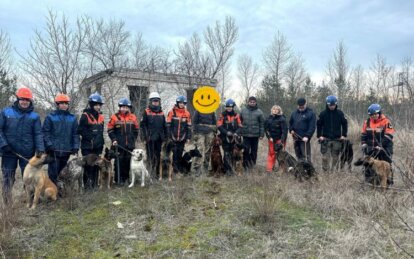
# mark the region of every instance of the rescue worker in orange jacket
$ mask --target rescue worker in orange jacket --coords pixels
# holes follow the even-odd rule
[[[225,103],[225,111],[221,113],[217,122],[217,126],[222,140],[222,145],[224,153],[224,169],[226,175],[233,175],[235,168],[232,168],[232,164],[233,158],[232,154],[235,142],[234,139],[240,133],[242,126],[240,115],[235,112],[233,108],[237,105],[232,99],[228,99]]]
[[[119,108],[119,112],[112,115],[109,122],[107,126],[109,136],[112,142],[112,146],[118,146],[118,158],[119,168],[120,172],[118,172],[118,166],[115,167],[115,179],[118,185],[123,185],[128,180],[129,174],[131,155],[130,151],[132,151],[135,147],[135,143],[137,139],[139,131],[139,125],[137,119],[135,115],[131,113],[131,109],[132,105],[129,99],[125,98],[121,98],[118,103]]]
[[[189,143],[191,139],[192,135],[191,128],[192,125],[190,112],[186,108],[187,101],[186,97],[182,96],[178,96],[176,100],[176,104],[171,111],[169,111],[166,121],[167,125],[167,132],[168,136],[172,141],[174,145],[173,148],[173,162],[174,174],[182,171],[179,163],[181,159],[184,150],[185,142]]]
[[[381,106],[378,104],[371,104],[368,109],[368,113],[369,117],[364,123],[361,134],[361,145],[366,155],[374,156],[377,159],[386,161],[392,164],[393,144],[393,134],[396,132],[388,118],[381,112]],[[373,177],[371,170],[365,170],[365,177],[366,181],[371,182]],[[388,180],[388,184],[392,185],[394,180],[390,177]]]
[[[85,109],[82,114],[79,121],[78,132],[81,137],[81,150],[82,156],[86,156],[90,154],[101,155],[104,145],[104,139],[103,135],[104,127],[104,118],[101,112],[101,108],[104,103],[102,97],[97,93],[95,93],[91,95],[90,94],[88,102],[89,108]],[[92,166],[86,165],[84,175],[84,183],[85,189],[92,189],[98,187],[98,166]]]
[[[158,92],[151,92],[149,96],[149,104],[143,113],[140,123],[141,133],[141,137],[142,141],[146,144],[146,148],[150,165],[150,170],[152,177],[156,178],[157,172],[159,172],[162,142],[166,140],[167,136],[167,131],[165,118],[164,113],[161,106],[161,100],[160,96]]]

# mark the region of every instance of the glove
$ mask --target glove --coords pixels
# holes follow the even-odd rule
[[[228,130],[227,135],[228,137],[232,137],[233,135],[233,133],[229,131]]]
[[[308,137],[304,137],[302,138],[303,142],[308,142],[309,138],[308,140]]]
[[[42,151],[36,151],[35,154],[36,157],[39,158],[45,153]]]
[[[72,149],[71,151],[71,155],[78,155],[78,149]]]
[[[12,153],[13,151],[13,149],[8,145],[4,146],[3,145],[2,150],[7,153]]]

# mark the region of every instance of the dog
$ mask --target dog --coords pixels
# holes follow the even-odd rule
[[[84,171],[84,167],[86,163],[86,159],[81,157],[77,157],[70,160],[60,173],[58,177],[58,185],[59,191],[63,192],[64,195],[66,195],[70,192],[74,192],[76,183],[77,183],[77,191],[81,193],[84,187],[83,177]]]
[[[294,157],[287,151],[283,149],[282,149],[277,152],[277,160],[279,164],[283,170],[284,173],[287,173],[289,170],[289,168],[294,168],[298,162],[295,157]]]
[[[163,177],[163,169],[167,168],[168,172],[168,179],[171,183],[172,179],[173,168],[172,164],[173,148],[173,144],[172,140],[168,140],[164,142],[163,143],[161,149],[161,157],[159,169],[159,180],[161,181]]]
[[[306,160],[299,160],[294,167],[289,167],[289,172],[293,172],[295,178],[299,179],[300,182],[303,182],[304,178],[306,180],[311,180],[313,177],[317,182],[318,180],[318,179],[316,171],[312,163]]]
[[[35,209],[38,203],[40,196],[44,196],[49,199],[56,201],[58,192],[56,185],[49,179],[47,171],[41,167],[50,161],[47,161],[48,154],[43,154],[40,156],[35,156],[30,159],[27,165],[24,170],[23,175],[23,181],[26,194],[27,198],[27,208]]]
[[[197,145],[194,145],[196,146],[192,149],[184,153],[181,159],[180,160],[180,166],[181,170],[180,171],[184,173],[188,173],[191,171],[192,159],[192,158],[197,157],[201,158],[202,156],[201,152],[198,149]]]
[[[388,184],[387,179],[392,179],[393,177],[393,173],[391,169],[391,165],[389,162],[381,160],[375,159],[374,157],[370,156],[365,156],[365,157],[361,159],[361,158],[354,163],[355,166],[359,166],[364,165],[368,171],[368,174],[365,175],[372,178],[373,179],[368,179],[370,183],[372,183],[374,188],[379,185],[381,186],[382,190],[386,190],[389,185]]]
[[[99,168],[99,174],[98,181],[99,189],[102,190],[103,186],[106,185],[108,189],[111,189],[114,178],[113,163],[112,159],[116,157],[115,151],[105,148],[105,151],[104,156],[97,159],[96,164]]]
[[[216,177],[218,177],[223,174],[224,167],[220,147],[222,145],[222,141],[220,137],[217,134],[213,139],[211,145],[211,155],[210,159],[212,168],[212,174]]]
[[[342,147],[340,155],[340,168],[343,169],[346,162],[348,165],[348,169],[350,172],[353,159],[353,144],[347,139],[346,139],[342,141]]]
[[[242,166],[243,160],[243,154],[244,146],[242,143],[242,137],[238,135],[237,135],[233,137],[234,147],[233,145],[232,156],[232,163],[233,171],[237,173],[238,176],[240,176],[242,172],[243,168],[243,164]]]
[[[134,149],[131,154],[130,171],[130,178],[131,182],[129,186],[127,187],[131,188],[134,186],[135,182],[135,177],[141,177],[141,187],[145,187],[145,178],[149,178],[152,184],[152,180],[145,166],[144,161],[144,157],[145,157],[143,149]]]

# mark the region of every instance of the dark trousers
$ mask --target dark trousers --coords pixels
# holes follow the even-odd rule
[[[95,165],[96,166],[92,166],[86,165],[84,168],[84,173],[83,178],[85,189],[93,189],[98,187],[98,183],[99,167]],[[101,149],[92,149],[94,150],[88,149],[83,149],[81,150],[82,156],[86,156],[90,154],[93,154],[100,155],[102,151],[102,147]]]
[[[4,153],[2,157],[2,161],[1,165],[3,178],[3,184],[2,193],[4,204],[11,204],[12,200],[12,188],[14,184],[15,180],[15,172],[18,164],[19,164],[21,171],[22,177],[25,168],[28,162],[29,157],[26,158],[27,160],[24,159],[16,156],[16,155],[9,153]]]
[[[119,158],[119,176],[118,175],[118,164],[117,166],[118,161],[116,159],[115,162],[115,171],[114,169],[115,175],[115,180],[117,184],[123,184],[128,181],[129,177],[131,154],[128,152],[122,149],[118,149],[119,155],[118,160]],[[119,180],[118,182],[118,176]]]
[[[253,167],[256,163],[257,158],[258,144],[259,138],[257,137],[243,137],[244,150],[243,153],[243,168],[246,169]]]
[[[185,140],[183,141],[174,141],[173,152],[173,167],[174,173],[178,173],[178,172],[182,171],[182,169],[180,163],[183,153],[185,144]]]
[[[69,156],[62,156],[62,157],[51,154],[54,158],[53,162],[49,163],[48,166],[48,173],[49,177],[56,186],[57,184],[57,180],[59,175],[61,171],[67,164],[67,162],[69,158]]]
[[[146,150],[148,155],[148,159],[150,170],[151,175],[154,177],[158,174],[159,170],[161,153],[162,141],[161,139],[160,139],[152,141],[148,141],[146,145]]]
[[[305,143],[304,141],[303,141],[298,140],[294,141],[294,148],[296,156],[298,160],[306,160],[311,163],[311,150],[310,143],[309,141]]]

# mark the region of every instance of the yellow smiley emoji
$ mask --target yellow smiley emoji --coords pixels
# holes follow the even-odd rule
[[[212,87],[205,86],[198,88],[195,92],[193,98],[193,105],[196,110],[201,113],[206,113],[204,114],[215,112],[218,108],[220,104],[220,97],[218,92]]]

